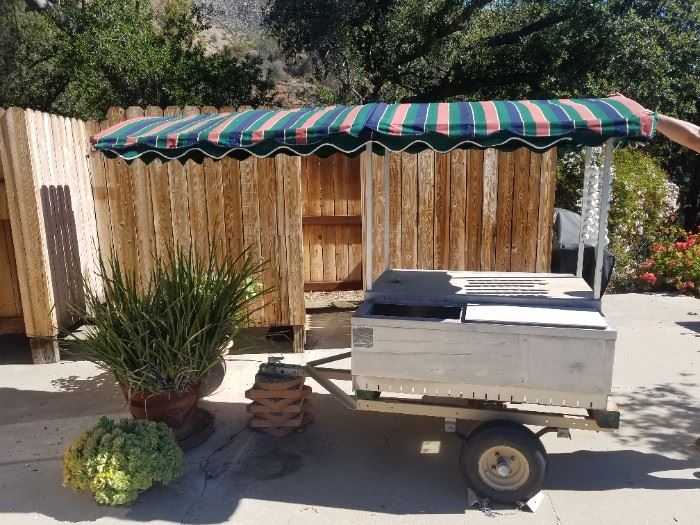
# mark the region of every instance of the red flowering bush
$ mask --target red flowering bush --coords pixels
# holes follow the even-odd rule
[[[637,272],[637,278],[641,286],[648,289],[655,288],[666,288],[671,287],[684,292],[700,295],[700,233],[693,234],[687,231],[677,242],[659,243],[654,243],[651,248],[649,257],[639,265]]]

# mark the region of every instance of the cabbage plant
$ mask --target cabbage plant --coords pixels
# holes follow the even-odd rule
[[[117,423],[103,416],[96,425],[77,438],[66,450],[63,459],[63,470],[64,486],[91,492],[98,503],[111,506],[127,504],[135,501],[140,493],[157,483],[166,485],[180,476],[183,470],[183,453],[176,441],[171,429],[166,424],[140,420],[125,419]]]

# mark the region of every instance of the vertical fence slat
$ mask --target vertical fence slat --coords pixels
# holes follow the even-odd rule
[[[384,208],[385,204],[383,166],[384,166],[383,157],[377,155],[373,155],[372,160],[372,192],[373,196],[372,215],[372,239],[373,243],[372,256],[372,279],[375,280],[384,270]]]
[[[348,188],[347,183],[349,174],[347,169],[346,156],[338,154],[333,155],[335,163],[334,176],[334,213],[338,215],[348,215]],[[346,225],[335,225],[335,276],[334,280],[338,281],[347,279],[349,275],[348,257],[349,245],[349,227]]]
[[[527,209],[529,200],[530,156],[530,151],[524,148],[520,148],[511,154],[514,160],[513,204],[512,205],[512,234],[511,247],[512,245],[510,268],[511,271],[526,271],[525,252],[527,244],[526,236],[527,230]]]
[[[174,248],[173,231],[173,218],[171,209],[168,167],[161,159],[155,159],[148,166],[148,173],[150,186],[151,204],[155,240],[154,244],[156,253],[160,257],[164,257]],[[145,116],[152,117],[158,117],[163,116],[163,110],[155,106],[148,106],[145,111]]]
[[[210,242],[207,230],[207,222],[208,218],[204,171],[203,165],[188,160],[186,165],[187,189],[187,194],[189,209],[190,226],[192,241],[195,253],[206,260],[209,256]],[[193,106],[186,106],[183,110],[184,115],[192,116],[200,114],[200,108]]]
[[[251,158],[244,160],[240,164],[242,213],[244,242],[246,246],[250,248],[250,254],[257,262],[262,260],[260,241],[260,229],[258,180],[257,163],[257,159]],[[262,324],[264,317],[264,307],[263,298],[253,301],[251,306],[255,310],[252,314],[251,321],[258,326]]]
[[[153,269],[156,246],[154,230],[154,218],[150,180],[150,169],[138,158],[130,165],[129,174],[132,182],[133,200],[138,260],[138,273],[142,287],[147,284]],[[126,119],[144,117],[144,109],[132,106],[126,109]]]
[[[449,226],[450,210],[450,168],[451,154],[435,154],[435,165],[434,200],[435,201],[434,212],[434,258],[433,267],[436,269],[448,269],[449,263],[449,253],[451,233]]]
[[[348,171],[347,184],[348,206],[348,215],[362,215],[362,202],[361,155],[353,158],[344,157],[344,165]],[[363,272],[362,267],[362,239],[363,237],[362,228],[349,228],[348,264],[349,270],[347,279],[358,282],[362,281]]]
[[[537,264],[538,217],[539,205],[541,168],[542,158],[542,154],[531,153],[530,158],[528,185],[527,214],[525,234],[525,256],[523,262],[524,267],[522,271],[533,272],[537,271]]]
[[[468,155],[467,180],[467,202],[466,217],[467,231],[466,246],[467,254],[465,262],[467,270],[472,270],[477,271],[481,269],[482,233],[482,222],[483,214],[482,209],[484,205],[483,197],[484,185],[484,151],[478,150],[470,150]]]
[[[276,209],[277,221],[276,225],[277,241],[278,263],[277,269],[278,281],[276,285],[278,295],[279,323],[283,325],[287,323],[290,316],[288,268],[288,261],[289,257],[287,243],[287,200],[285,186],[285,175],[286,155],[280,155],[275,158],[276,202]]]
[[[107,162],[108,168],[107,174],[108,190],[110,201],[110,209],[112,213],[112,223],[116,254],[124,268],[131,270],[138,270],[137,265],[138,258],[136,242],[137,235],[136,231],[132,181],[130,169],[123,160],[113,160]],[[108,113],[108,120],[111,126],[124,120],[125,110],[121,108],[109,108]]]
[[[552,242],[551,244],[554,198],[554,193],[556,177],[556,149],[549,149],[543,156],[541,164],[541,170],[539,204],[538,227],[537,241],[538,245],[537,252],[537,271],[542,272],[546,272],[550,270],[551,266],[551,254]]]
[[[497,150],[487,149],[484,153],[483,182],[483,193],[482,220],[481,271],[493,271],[496,267],[495,253],[496,231],[496,214],[498,203],[498,179],[499,173],[498,164],[499,158]]]
[[[435,177],[434,173],[435,159],[435,153],[429,149],[418,154],[418,226],[417,267],[425,269],[433,267],[434,249],[434,233],[433,229],[434,211],[434,189]]]
[[[307,229],[309,240],[309,277],[310,281],[318,282],[323,281],[323,231],[322,226],[314,225],[308,225]],[[320,185],[321,187],[320,160],[317,156],[312,156],[307,158],[306,168],[308,171],[308,185],[309,215],[316,217],[322,214]]]
[[[278,254],[276,234],[277,230],[277,201],[276,194],[278,190],[274,158],[257,160],[259,198],[260,236],[261,259],[267,263],[263,275],[263,284],[265,288],[276,289],[279,281]],[[265,304],[263,324],[268,325],[274,325],[279,324],[279,307],[278,302],[275,298],[276,290],[264,295],[263,300]]]
[[[112,232],[111,215],[106,175],[106,160],[103,154],[96,151],[89,152],[92,181],[92,194],[93,198],[96,228],[98,239],[98,247],[104,258],[109,257],[114,244]],[[88,123],[87,130],[91,136],[108,127],[108,122],[98,123],[93,121]]]
[[[170,205],[172,221],[173,239],[174,244],[181,247],[185,251],[189,250],[192,244],[191,226],[188,193],[186,167],[179,162],[167,162],[168,180],[168,187],[170,195]],[[183,114],[181,108],[174,106],[169,106],[164,111],[164,116],[174,116]]]
[[[222,168],[222,192],[225,197],[224,213],[223,216],[225,226],[226,240],[226,248],[229,254],[236,257],[247,247],[244,242],[243,231],[243,221],[241,197],[241,189],[240,162],[231,158],[225,158],[221,160]]]
[[[47,254],[46,238],[38,195],[38,190],[35,170],[37,167],[30,151],[27,125],[25,111],[15,108],[9,108],[0,118],[0,160],[3,166],[12,234],[20,286],[21,299],[26,331],[29,338],[34,363],[53,362],[59,360],[58,347],[55,340],[33,339],[39,337],[51,337],[56,335],[57,321],[54,308],[53,290]]]
[[[411,154],[404,154],[402,157],[402,189],[401,197],[402,201],[402,250],[401,267],[408,269],[413,269],[417,267],[417,232],[418,188],[417,155]]]
[[[330,155],[332,156],[320,159],[320,170],[319,168],[320,180],[321,215],[326,216],[330,216],[335,215],[335,188],[337,184],[337,155]],[[326,225],[321,227],[323,242],[322,258],[323,276],[322,280],[331,282],[336,280],[336,228],[332,225]]]
[[[497,271],[510,271],[512,244],[513,208],[514,159],[511,153],[503,152],[499,152],[498,157],[498,195],[497,199],[498,205],[496,213],[496,241],[495,248],[496,256],[495,267]]]
[[[465,268],[465,262],[468,255],[466,246],[468,221],[467,205],[467,188],[468,174],[467,170],[468,150],[456,150],[451,153],[449,197],[449,227],[450,231],[449,242],[449,255],[448,268],[453,269],[460,269]]]

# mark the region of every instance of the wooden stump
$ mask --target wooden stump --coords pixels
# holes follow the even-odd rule
[[[309,411],[311,388],[304,385],[305,376],[300,368],[288,368],[292,374],[284,373],[284,365],[270,365],[263,364],[260,371],[256,376],[254,386],[246,392],[246,398],[254,401],[246,407],[247,412],[253,416],[248,422],[250,427],[277,437],[282,437],[308,424],[314,419]]]

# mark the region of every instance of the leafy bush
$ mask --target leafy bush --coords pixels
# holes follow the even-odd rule
[[[154,394],[168,392],[182,394],[201,381],[222,358],[223,349],[247,323],[255,308],[250,304],[264,292],[258,280],[264,265],[254,261],[247,250],[235,259],[222,256],[212,245],[210,258],[205,261],[179,249],[169,256],[156,256],[154,267],[146,283],[140,286],[134,273],[123,268],[114,255],[108,264],[100,258],[100,273],[104,290],[102,296],[85,285],[86,307],[76,310],[87,326],[83,338],[68,338],[63,341],[70,352],[112,373],[118,382],[134,391],[146,391]]]
[[[700,233],[692,234],[687,231],[679,241],[664,244],[656,243],[652,245],[650,257],[640,264],[636,276],[642,288],[655,289],[671,288],[700,296]]]
[[[626,148],[617,148],[613,154],[613,169],[612,198],[609,215],[609,248],[616,258],[616,266],[611,282],[612,289],[616,291],[628,290],[637,286],[637,266],[645,259],[652,244],[669,242],[675,239],[678,230],[669,226],[674,223],[677,204],[678,188],[668,181],[668,176],[657,161],[641,150]],[[556,204],[560,207],[580,212],[584,159],[583,152],[570,152],[563,155],[558,166]],[[602,148],[595,148],[594,161],[602,166],[603,160]]]
[[[166,485],[181,475],[183,468],[183,453],[176,441],[172,432],[165,424],[139,420],[125,419],[117,423],[103,416],[95,426],[77,438],[66,450],[63,459],[63,484],[77,490],[91,491],[98,503],[108,505],[122,505],[135,501],[139,493],[158,483]]]

